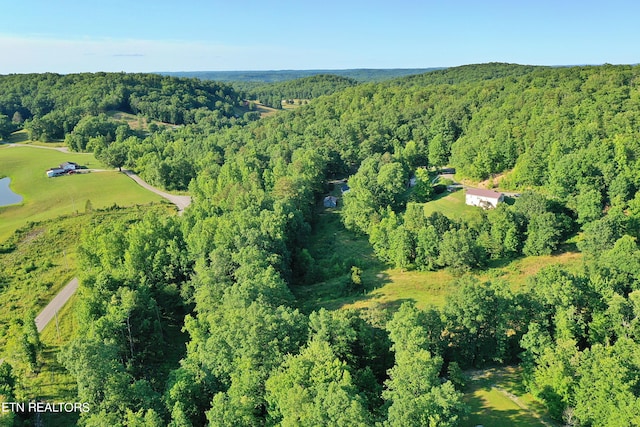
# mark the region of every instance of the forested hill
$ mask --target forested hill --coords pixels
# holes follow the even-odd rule
[[[192,123],[216,111],[217,117],[233,117],[239,104],[239,95],[229,86],[214,82],[161,76],[153,74],[95,73],[60,75],[50,74],[10,75],[0,76],[0,113],[19,123],[28,120],[28,124],[34,131],[34,138],[45,139],[64,138],[83,117],[116,110],[138,114],[163,122],[174,124]]]
[[[435,70],[423,73],[400,77],[391,81],[393,84],[406,85],[423,86],[431,84],[455,84],[459,83],[497,79],[505,77],[514,78],[530,73],[535,70],[540,69],[546,69],[551,67],[536,66],[504,63],[489,63],[485,64],[474,64]]]
[[[258,86],[247,90],[247,95],[249,99],[259,100],[262,104],[279,109],[283,100],[298,99],[309,99],[316,98],[322,95],[328,95],[358,84],[355,79],[328,74],[322,74],[298,79]]]

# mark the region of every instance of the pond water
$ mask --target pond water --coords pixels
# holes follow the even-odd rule
[[[19,203],[23,200],[22,196],[15,193],[9,188],[10,178],[9,177],[0,179],[0,206],[5,206]]]

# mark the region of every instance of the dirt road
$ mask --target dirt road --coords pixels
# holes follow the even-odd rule
[[[77,289],[79,283],[77,278],[73,278],[53,299],[41,312],[35,319],[35,321],[38,332],[42,332],[46,325],[54,318],[56,314],[65,304]]]
[[[24,147],[37,148],[53,150],[59,151],[65,153],[69,153],[69,151],[68,147],[50,147],[37,145],[33,145],[18,143],[3,143],[1,144],[5,144],[10,147]],[[89,154],[87,153],[76,153],[79,154]]]
[[[191,196],[183,196],[173,195],[160,190],[150,185],[144,181],[132,171],[123,169],[123,172],[132,179],[144,188],[155,193],[168,200],[172,203],[177,206],[179,213],[183,212],[186,207],[190,205],[191,201]]]

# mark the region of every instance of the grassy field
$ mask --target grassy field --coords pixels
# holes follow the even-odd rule
[[[6,142],[11,143],[17,143],[34,146],[54,148],[66,147],[64,141],[60,140],[48,142],[44,142],[32,140],[29,139],[28,134],[26,130],[20,130],[12,134]]]
[[[474,427],[478,425],[501,427],[521,426],[526,427],[554,427],[558,425],[544,415],[546,411],[544,407],[523,389],[521,378],[521,368],[508,366],[467,373],[471,378],[465,390],[464,400],[471,410],[467,420],[460,425],[467,427]]]
[[[0,207],[0,242],[6,239],[16,230],[28,222],[35,222],[84,211],[89,199],[94,210],[114,205],[123,206],[142,205],[163,200],[158,196],[144,189],[123,174],[114,171],[69,175],[52,178],[46,176],[45,171],[66,161],[72,161],[90,168],[103,169],[104,165],[97,161],[92,154],[64,153],[56,150],[31,147],[12,147],[0,145],[0,176],[7,176],[11,178],[11,189],[23,197],[23,202],[16,205]]]

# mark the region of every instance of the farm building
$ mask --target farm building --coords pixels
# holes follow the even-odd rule
[[[500,203],[504,201],[504,194],[490,190],[469,188],[466,192],[465,203],[469,205],[481,207],[485,209],[494,208]]]
[[[325,207],[329,208],[333,208],[337,207],[337,201],[338,201],[337,197],[333,196],[326,196],[323,201],[324,208]]]
[[[53,168],[46,171],[47,178],[58,176],[65,174],[65,170],[61,168]]]

